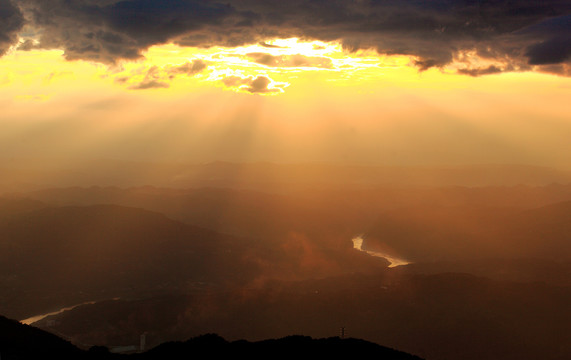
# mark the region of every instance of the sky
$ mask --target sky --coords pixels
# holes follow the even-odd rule
[[[529,164],[571,169],[571,3],[567,0],[530,1],[476,0],[317,0],[265,1],[243,0],[210,1],[194,0],[0,0],[0,159],[12,161],[35,158],[63,161],[106,159],[203,163],[217,161],[323,162],[353,164],[422,166],[488,164]]]

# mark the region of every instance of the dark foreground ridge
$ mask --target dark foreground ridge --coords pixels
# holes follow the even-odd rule
[[[248,359],[287,358],[312,358],[370,356],[380,360],[421,360],[419,357],[362,340],[356,339],[341,339],[337,337],[322,339],[314,339],[304,336],[290,336],[283,338],[252,342],[242,340],[230,342],[215,334],[208,334],[193,338],[183,342],[170,342],[162,344],[144,353],[126,355],[110,353],[105,347],[94,347],[87,351],[79,349],[70,343],[54,335],[33,327],[0,316],[0,359],[5,360],[20,360],[49,358],[62,359],[130,359],[150,360],[185,359],[206,354],[210,357],[229,356],[239,358],[246,355]]]

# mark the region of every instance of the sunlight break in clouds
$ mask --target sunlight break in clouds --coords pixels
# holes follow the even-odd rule
[[[172,161],[320,161],[346,163],[403,165],[456,165],[490,163],[515,163],[568,167],[571,162],[569,95],[568,10],[557,1],[541,5],[531,2],[487,2],[476,8],[473,2],[457,2],[455,8],[436,3],[409,2],[401,8],[382,2],[331,2],[317,10],[314,2],[296,1],[296,5],[278,6],[281,18],[275,18],[276,2],[230,1],[226,4],[189,0],[173,1],[15,0],[5,3],[3,16],[10,20],[1,30],[0,99],[3,109],[0,154],[3,158],[43,156],[61,158],[70,156]]]
[[[173,44],[153,47],[145,53],[145,59],[133,63],[125,61],[112,76],[117,83],[124,84],[130,89],[168,88],[172,82],[185,75],[184,81],[191,81],[190,77],[224,87],[231,90],[253,94],[272,95],[281,93],[299,77],[308,72],[328,71],[331,80],[348,79],[362,70],[380,71],[384,65],[379,57],[365,52],[350,54],[343,50],[339,43],[331,43],[304,41],[294,38],[290,38],[229,49],[217,47],[202,49],[182,47]],[[192,64],[192,71],[178,71],[176,70]]]

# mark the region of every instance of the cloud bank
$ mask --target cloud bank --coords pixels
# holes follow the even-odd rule
[[[263,0],[228,0],[224,1],[182,0],[0,0],[0,53],[4,52],[18,41],[18,34],[26,23],[41,35],[39,47],[64,49],[66,59],[84,59],[107,63],[139,58],[149,46],[172,42],[182,45],[202,47],[265,44],[269,39],[296,37],[309,40],[340,41],[347,50],[374,49],[383,54],[398,54],[416,56],[416,66],[421,70],[447,65],[456,60],[463,52],[472,51],[480,58],[492,61],[501,61],[504,66],[466,66],[464,73],[475,76],[503,71],[526,70],[536,67],[565,75],[571,65],[571,2],[564,0],[537,1],[533,0],[440,0],[430,1],[408,0]],[[255,60],[271,63],[287,62],[292,59],[262,59]]]
[[[18,38],[17,34],[22,28],[24,24],[24,19],[22,14],[18,8],[8,0],[0,0],[0,55],[4,55],[11,45],[17,42]]]

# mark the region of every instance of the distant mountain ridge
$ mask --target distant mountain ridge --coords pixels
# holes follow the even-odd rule
[[[571,172],[543,166],[504,164],[453,166],[403,166],[349,165],[326,163],[307,163],[287,164],[259,162],[247,163],[216,162],[201,164],[133,162],[134,161],[99,160],[85,161],[71,165],[55,165],[57,160],[4,162],[0,158],[0,172],[7,175],[0,180],[0,191],[11,191],[30,190],[56,186],[136,186],[149,185],[176,188],[203,187],[207,186],[249,189],[269,189],[278,187],[293,188],[364,188],[393,184],[399,186],[490,186],[523,184],[528,185],[545,185],[553,183],[567,184],[571,182]]]

